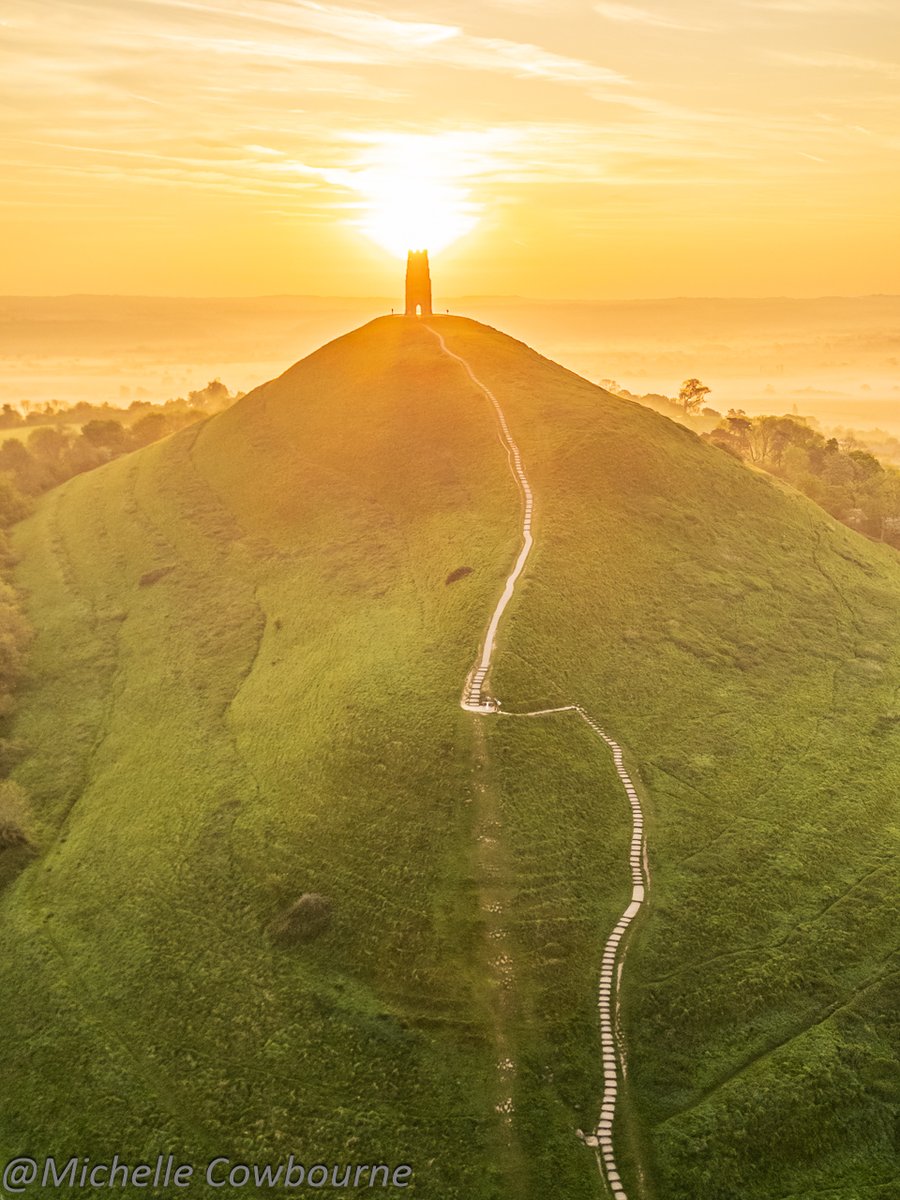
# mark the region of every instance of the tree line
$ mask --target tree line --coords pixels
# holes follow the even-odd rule
[[[840,521],[872,538],[900,548],[900,471],[879,461],[872,453],[850,441],[840,442],[834,437],[826,437],[797,416],[749,416],[741,409],[731,409],[712,431],[700,435],[706,440],[788,482]]]
[[[615,395],[641,403],[684,424],[713,445],[788,482],[843,523],[873,539],[882,541],[900,549],[900,469],[882,461],[851,431],[837,431],[841,436],[824,435],[801,415],[750,416],[742,409],[730,409],[725,416],[705,403],[711,389],[696,378],[685,380],[676,399],[660,394],[635,395],[608,379],[600,384]],[[872,436],[889,453],[900,448],[896,439],[877,430]]]
[[[7,528],[27,515],[36,497],[70,478],[158,440],[229,406],[237,399],[220,380],[213,380],[203,389],[189,393],[188,397],[155,405],[147,401],[135,401],[126,409],[82,403],[67,408],[55,402],[32,409],[25,416],[6,404],[0,413],[0,429],[18,429],[19,436],[5,438],[0,445],[0,528]]]

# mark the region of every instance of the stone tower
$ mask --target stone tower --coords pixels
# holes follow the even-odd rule
[[[427,250],[416,251],[410,250],[408,254],[406,278],[406,315],[417,315],[432,316],[432,302],[430,273]]]

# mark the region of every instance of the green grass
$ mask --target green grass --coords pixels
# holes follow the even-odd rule
[[[651,912],[629,957],[625,995],[632,1093],[661,1197],[754,1197],[887,1195],[898,1179],[892,1134],[898,1092],[888,1069],[897,1032],[887,1017],[896,994],[897,890],[897,794],[900,787],[900,557],[850,533],[801,497],[753,473],[664,419],[612,401],[508,340],[459,322],[449,343],[502,399],[538,498],[537,545],[530,577],[510,617],[495,679],[497,694],[520,701],[581,701],[628,748],[643,780],[654,886]],[[545,754],[563,765],[571,752],[548,734]]]
[[[513,1058],[518,1068],[515,1088],[516,1128],[529,1153],[530,1181],[522,1193],[537,1200],[546,1196],[584,1197],[599,1194],[596,1159],[575,1140],[576,1127],[591,1133],[596,1126],[602,1086],[602,1067],[598,1036],[597,986],[604,943],[631,895],[628,859],[630,832],[627,804],[607,749],[574,714],[562,714],[539,720],[497,720],[489,726],[489,769],[499,796],[497,831],[506,851],[503,924],[509,931],[515,987],[509,1014]]]
[[[39,853],[6,889],[0,907],[0,1152],[229,1154],[260,1160],[294,1151],[313,1160],[411,1161],[423,1197],[598,1197],[603,1193],[592,1157],[573,1136],[597,1117],[600,1070],[594,993],[602,943],[628,896],[626,807],[604,748],[574,719],[483,722],[484,746],[457,697],[517,546],[519,507],[489,406],[421,326],[398,318],[378,321],[324,348],[218,417],[58,488],[18,530],[19,577],[38,636],[15,734],[33,748],[16,777],[30,791]],[[635,1153],[648,1171],[644,1195],[667,1199],[884,1198],[896,1173],[888,1131],[892,1108],[889,960],[898,924],[890,866],[900,768],[900,561],[662,417],[608,395],[490,329],[452,317],[434,322],[501,400],[536,493],[536,550],[502,630],[495,686],[507,706],[580,700],[625,747],[645,802],[654,882],[651,907],[629,951],[624,1000],[629,1053],[626,1168],[636,1196]],[[288,949],[268,937],[270,922],[307,891],[333,900],[333,923],[318,939]],[[516,986],[503,998],[492,970],[484,897],[499,887]],[[495,1109],[499,1042],[517,1060],[511,1146]],[[478,833],[488,819],[499,830],[496,860],[480,855]]]

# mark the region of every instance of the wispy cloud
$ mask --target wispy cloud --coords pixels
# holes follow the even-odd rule
[[[859,73],[871,73],[892,78],[900,78],[900,63],[831,51],[793,52],[778,50],[765,51],[764,57],[774,64],[805,68],[815,68],[830,71],[843,71]]]
[[[278,26],[285,31],[310,31],[335,39],[372,46],[379,45],[399,50],[432,45],[457,35],[460,31],[456,26],[443,23],[391,18],[378,13],[334,4],[313,3],[308,0],[285,3],[280,0],[259,0],[252,5],[206,4],[196,0],[147,0],[157,10],[199,14],[208,27],[207,18]]]
[[[0,118],[0,136],[59,138],[74,125],[93,126],[97,143],[158,142],[173,125],[185,135],[200,135],[233,122],[236,129],[256,121],[266,129],[290,124],[292,110],[331,108],[331,124],[340,127],[363,101],[386,110],[398,107],[421,92],[423,68],[434,72],[424,111],[431,116],[440,111],[437,96],[454,94],[465,108],[469,95],[511,80],[525,97],[528,85],[550,87],[640,109],[652,102],[619,70],[582,56],[547,48],[532,41],[470,33],[460,24],[400,17],[342,4],[294,0],[91,0],[69,5],[50,0],[8,0],[9,35],[0,42],[0,108],[27,113],[25,120]],[[473,75],[473,85],[464,89],[454,75]]]
[[[714,27],[705,23],[699,23],[656,10],[652,10],[624,3],[600,2],[594,4],[594,12],[608,20],[628,25],[638,25],[670,30],[690,31],[694,32],[707,31]]]
[[[327,62],[357,65],[401,67],[423,63],[532,78],[581,87],[627,83],[622,73],[590,60],[552,52],[532,43],[469,34],[459,25],[390,17],[377,12],[329,3],[315,3],[304,0],[284,3],[279,0],[259,0],[254,6],[201,3],[197,0],[147,0],[153,9],[201,18],[177,33],[169,32],[168,39],[196,49],[270,60],[279,58],[295,62]],[[275,39],[251,32],[257,26],[277,28],[280,36]],[[235,27],[245,32],[235,37]]]
[[[893,6],[891,0],[743,0],[747,8],[763,11],[814,16],[823,16],[831,14],[844,14],[855,16],[865,13],[879,13],[890,12]]]

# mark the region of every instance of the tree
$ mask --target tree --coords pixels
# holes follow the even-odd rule
[[[900,472],[891,467],[872,476],[867,489],[866,502],[867,515],[871,524],[872,535],[897,546],[900,542]]]
[[[751,419],[743,410],[730,408],[724,423],[729,434],[735,439],[735,443],[742,453],[746,452],[748,445],[748,437],[752,424]]]
[[[0,472],[0,527],[7,527],[24,518],[31,511],[31,503],[20,491],[9,474]]]
[[[227,407],[231,398],[227,386],[219,379],[210,380],[204,389],[189,392],[188,400],[191,405],[206,411],[217,411]]]
[[[67,434],[54,427],[42,427],[34,430],[29,434],[27,441],[29,452],[35,457],[57,465],[70,444],[71,439]]]
[[[679,402],[686,413],[697,413],[703,405],[706,397],[712,389],[702,384],[698,378],[691,378],[684,382],[679,393]]]
[[[621,395],[622,390],[617,381],[610,379],[601,379],[599,385],[600,387],[614,395]]]
[[[876,457],[867,451],[860,449],[851,449],[848,455],[853,464],[855,475],[860,481],[867,481],[880,474],[884,470]]]
[[[17,489],[26,496],[36,495],[45,489],[47,485],[45,473],[24,444],[15,438],[5,439],[0,447],[0,471],[10,475]]]
[[[125,446],[126,436],[124,428],[118,420],[95,420],[90,421],[82,427],[82,435],[93,445],[106,448],[114,452],[122,451]]]
[[[133,445],[140,447],[147,445],[159,440],[172,431],[172,424],[168,416],[162,412],[157,411],[145,414],[131,426],[130,438]]]
[[[55,427],[41,427],[32,431],[28,438],[28,450],[42,471],[42,490],[61,482],[70,475],[64,458],[71,446],[72,439],[68,434]]]
[[[3,405],[0,411],[0,427],[7,428],[21,426],[24,422],[22,415],[8,403]]]

